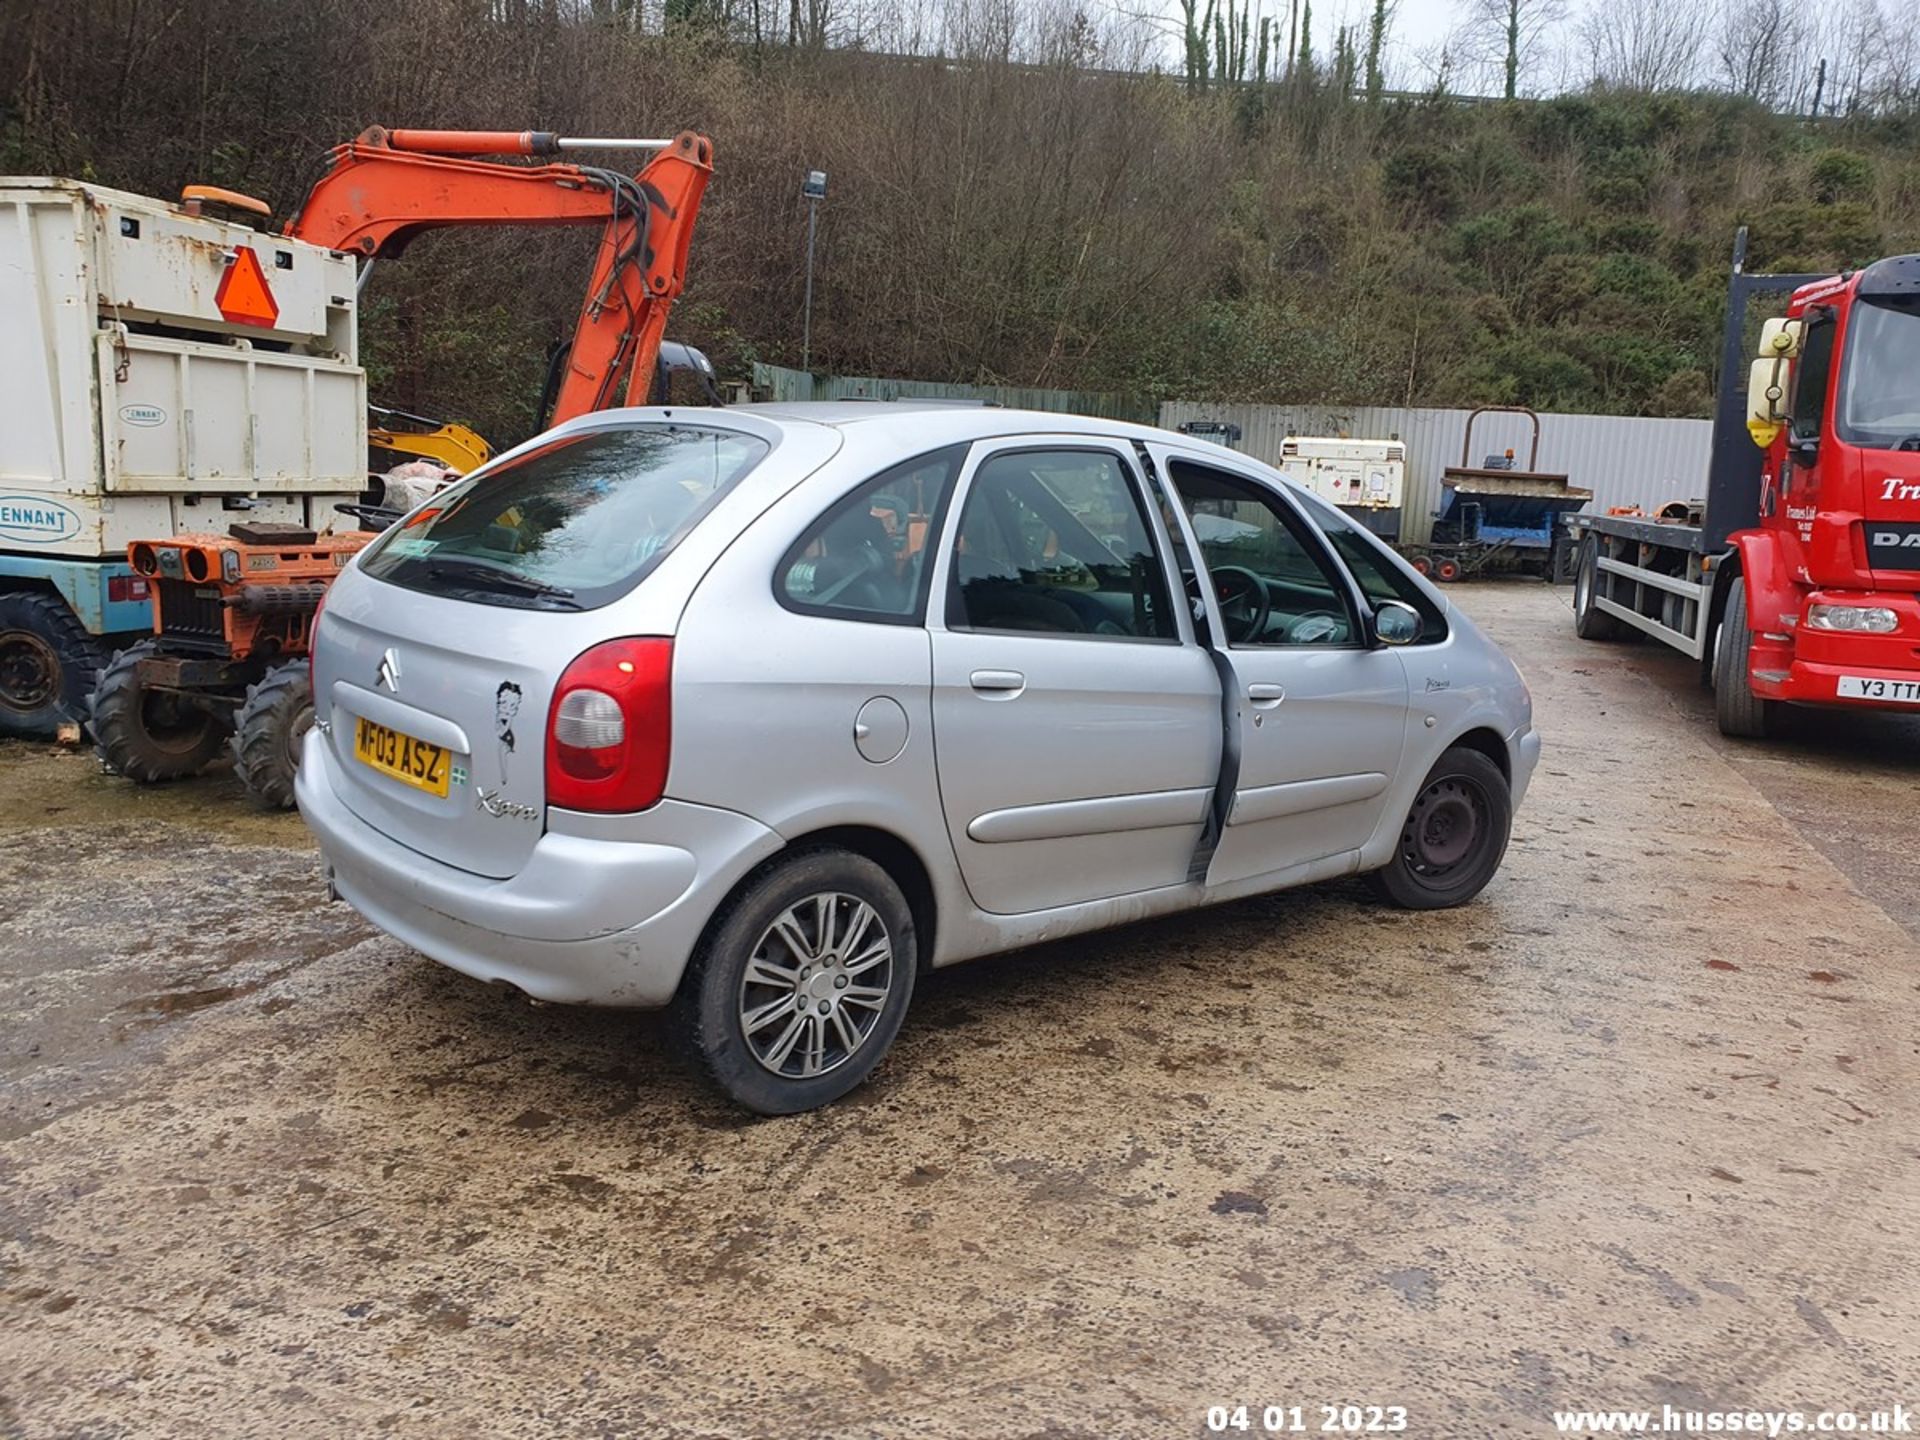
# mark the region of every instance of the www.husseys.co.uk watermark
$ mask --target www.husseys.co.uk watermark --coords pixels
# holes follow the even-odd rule
[[[1692,1410],[1663,1405],[1657,1410],[1556,1411],[1553,1415],[1556,1433],[1581,1436],[1626,1435],[1836,1435],[1915,1434],[1914,1414],[1901,1404],[1888,1410],[1852,1411]]]

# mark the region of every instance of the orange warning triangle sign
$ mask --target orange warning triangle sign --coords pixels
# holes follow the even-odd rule
[[[236,247],[234,260],[228,267],[216,291],[215,303],[222,315],[231,322],[271,328],[277,321],[279,307],[272,294],[256,252],[247,247]]]

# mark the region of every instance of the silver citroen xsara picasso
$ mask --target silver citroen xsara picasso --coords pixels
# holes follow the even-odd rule
[[[606,412],[567,424],[499,458],[396,523],[336,580],[315,629],[316,724],[306,743],[297,794],[341,896],[383,929],[445,965],[549,1001],[675,1009],[675,1026],[723,1090],[751,1110],[782,1114],[826,1104],[860,1083],[892,1043],[923,970],[1120,922],[1361,872],[1389,903],[1425,909],[1470,901],[1494,876],[1538,752],[1529,694],[1515,666],[1443,597],[1361,527],[1246,456],[1158,429],[1076,417],[964,407],[844,404]]]

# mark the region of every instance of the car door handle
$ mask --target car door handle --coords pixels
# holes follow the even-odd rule
[[[1248,685],[1247,692],[1249,700],[1259,707],[1268,708],[1279,704],[1285,697],[1284,686],[1273,683],[1253,683]]]
[[[1010,698],[1024,690],[1025,678],[1023,673],[1011,670],[982,669],[973,671],[970,676],[970,683],[973,689],[986,695],[997,697]]]

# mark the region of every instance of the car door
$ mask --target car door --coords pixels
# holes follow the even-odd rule
[[[1136,459],[1123,444],[1067,436],[1027,437],[974,447],[934,582],[939,614],[931,617],[936,768],[946,822],[968,892],[985,912],[1015,914],[1182,884],[1211,805],[1222,741],[1220,688],[1211,657],[1197,643],[1171,580],[1165,527],[1145,501]]]
[[[1405,666],[1393,650],[1372,644],[1366,601],[1316,528],[1275,482],[1212,460],[1162,448],[1153,452],[1178,501],[1182,520],[1209,576],[1225,662],[1232,678],[1230,717],[1238,750],[1232,802],[1207,874],[1209,884],[1225,884],[1358,849],[1374,832],[1404,745],[1407,687]]]

